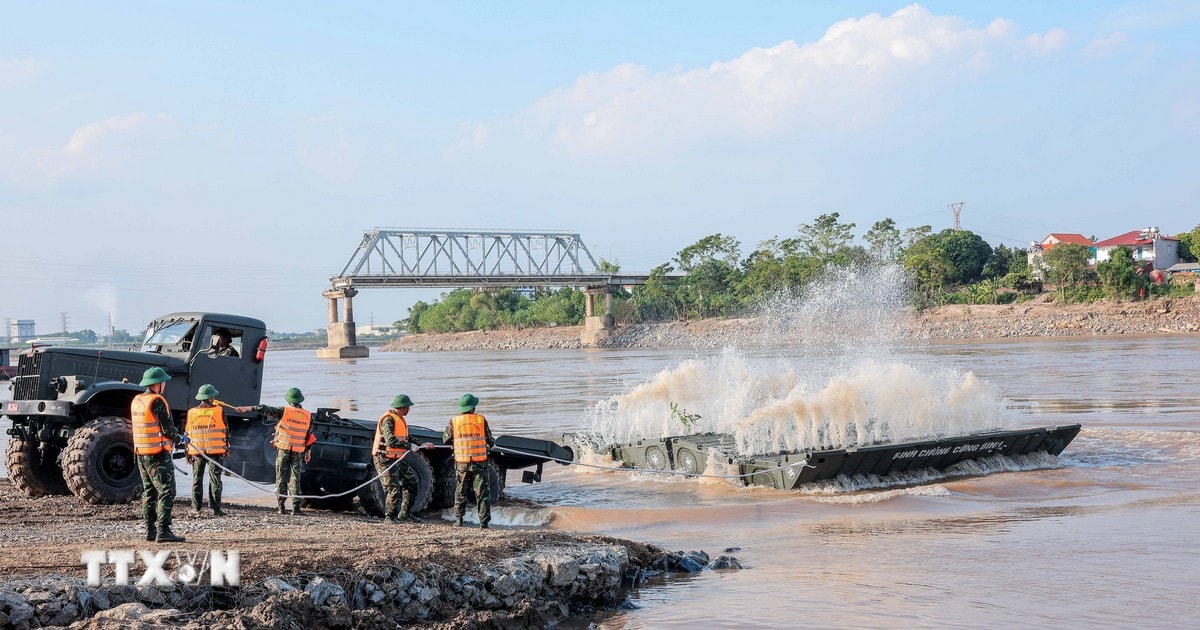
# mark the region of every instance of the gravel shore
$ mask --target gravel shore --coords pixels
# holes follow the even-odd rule
[[[6,480],[0,480],[0,534],[6,552],[0,555],[0,628],[76,627],[81,628],[395,628],[407,625],[453,628],[540,628],[595,609],[624,606],[627,589],[682,573],[741,568],[734,557],[711,559],[703,551],[672,552],[626,540],[529,529],[456,527],[433,514],[422,524],[392,525],[358,512],[310,511],[307,516],[281,516],[265,505],[227,504],[225,517],[194,513],[184,500],[176,503],[173,531],[188,538],[183,544],[158,545],[144,541],[139,504],[90,505],[68,496],[30,498],[20,493]],[[171,551],[164,566],[173,583],[136,585],[145,568],[140,562],[130,567],[130,585],[117,585],[112,564],[104,565],[100,585],[88,585],[83,553],[91,551]],[[194,583],[180,580],[180,570],[197,552],[237,550],[240,557],[240,586],[214,586],[203,568]]]

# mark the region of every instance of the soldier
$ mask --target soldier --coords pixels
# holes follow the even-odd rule
[[[203,481],[206,468],[209,476],[209,500],[215,516],[223,516],[222,505],[222,471],[215,463],[224,463],[228,449],[227,427],[224,416],[224,409],[215,403],[215,397],[220,393],[212,384],[204,384],[199,389],[195,397],[201,404],[189,410],[186,425],[186,432],[191,441],[187,450],[187,461],[192,464],[192,506],[198,515],[202,508],[203,490]]]
[[[457,479],[454,507],[456,525],[462,526],[465,512],[465,491],[467,486],[473,479],[479,519],[481,529],[488,528],[490,521],[490,483],[487,467],[488,449],[493,446],[494,440],[485,417],[474,412],[479,399],[469,393],[461,396],[458,402],[460,414],[452,418],[443,433],[443,442],[453,445]]]
[[[142,496],[143,515],[146,526],[146,540],[160,543],[169,542],[184,542],[184,537],[173,534],[170,529],[172,508],[176,492],[172,452],[175,444],[187,444],[189,440],[177,432],[167,403],[162,394],[166,382],[171,378],[162,367],[154,367],[146,370],[140,383],[147,391],[136,396],[131,403],[131,415],[135,452],[143,489]]]
[[[383,475],[380,479],[386,495],[385,520],[389,523],[397,523],[402,521],[418,523],[423,521],[412,514],[412,505],[419,486],[419,481],[415,471],[406,459],[411,450],[417,450],[410,444],[406,416],[413,403],[407,394],[400,394],[395,397],[389,410],[381,417],[378,423],[372,452],[377,473]],[[432,444],[427,443],[421,448],[431,448]],[[401,502],[397,508],[397,498]]]
[[[279,418],[273,444],[277,450],[276,461],[276,491],[279,514],[286,514],[286,502],[289,495],[294,497],[300,494],[300,479],[304,469],[304,465],[311,457],[309,449],[316,440],[312,433],[311,413],[300,407],[304,397],[300,389],[294,387],[287,390],[284,397],[289,406],[282,408],[260,405],[252,407],[238,407],[237,412],[242,413],[253,411],[262,415]],[[303,515],[300,498],[293,498],[293,515],[298,516]]]
[[[217,338],[217,344],[215,348],[217,356],[239,357],[237,350],[231,344],[232,337],[230,331],[224,328],[220,328],[215,331]]]

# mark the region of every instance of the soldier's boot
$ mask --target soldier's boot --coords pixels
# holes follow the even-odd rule
[[[406,494],[401,503],[400,514],[400,520],[405,522],[420,523],[424,521],[412,514],[412,506],[413,500],[411,495]]]
[[[397,524],[400,522],[397,518],[396,512],[389,512],[385,518],[384,521],[389,524]]]
[[[286,500],[280,499],[278,502],[278,512],[281,516],[286,514]]]
[[[456,515],[455,526],[462,527],[464,527],[464,516],[462,515]]]
[[[157,543],[186,542],[184,537],[173,534],[168,526],[164,525],[158,529],[156,540]]]
[[[292,515],[295,516],[303,516],[304,512],[302,511],[300,502],[296,502],[293,504]]]
[[[221,509],[221,505],[218,503],[212,505],[214,515],[219,517],[225,515],[224,511]]]
[[[156,541],[157,537],[157,528],[155,523],[151,522],[146,524],[146,541],[152,542]]]
[[[196,514],[200,514],[202,509],[203,504],[202,497],[197,494],[192,494],[191,506],[196,513]]]

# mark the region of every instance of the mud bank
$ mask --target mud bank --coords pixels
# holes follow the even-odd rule
[[[1053,303],[1029,303],[1006,305],[945,306],[916,313],[897,313],[897,337],[919,339],[959,339],[1200,333],[1200,296],[1138,302],[1120,302],[1106,301],[1083,305],[1060,305]],[[747,345],[778,342],[779,327],[764,318],[711,319],[688,322],[662,322],[634,324],[620,327],[599,347],[618,348],[705,348],[720,347],[734,340]],[[582,326],[518,330],[478,331],[463,333],[411,335],[388,343],[380,350],[417,352],[446,351],[581,348]]]
[[[736,559],[724,556],[712,561],[702,552],[671,552],[627,540],[526,529],[494,528],[486,530],[455,527],[432,512],[422,524],[390,525],[361,513],[311,511],[303,517],[277,515],[266,506],[232,504],[226,518],[194,513],[184,501],[177,502],[172,529],[188,541],[170,546],[144,542],[141,537],[140,508],[137,504],[92,506],[64,496],[30,498],[18,493],[7,480],[0,480],[0,538],[5,541],[5,553],[0,555],[0,628],[77,627],[86,628],[392,628],[416,623],[426,627],[489,628],[543,627],[572,616],[623,605],[628,590],[648,580],[708,569],[740,569]],[[172,551],[163,566],[172,584],[136,586],[145,568],[141,561],[129,567],[130,585],[117,586],[112,565],[103,564],[101,585],[89,587],[82,553],[93,550]],[[211,586],[211,575],[196,558],[211,550],[239,551],[240,586]],[[196,579],[184,583],[179,572],[186,565],[200,570]],[[494,513],[517,508],[494,507]]]

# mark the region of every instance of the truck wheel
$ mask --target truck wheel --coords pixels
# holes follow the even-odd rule
[[[377,479],[359,490],[357,494],[364,511],[371,516],[380,517],[385,516],[386,498],[381,482]]]
[[[434,507],[441,508],[453,508],[454,500],[457,482],[457,474],[453,458],[449,458],[442,466],[437,480],[437,490]],[[496,505],[502,494],[504,484],[499,469],[493,461],[487,461],[487,468],[490,484],[491,503]],[[467,502],[472,505],[476,504],[473,489],[468,487],[465,493]]]
[[[93,504],[127,503],[141,494],[141,483],[132,441],[131,420],[120,417],[102,417],[94,420],[74,432],[68,442],[64,455],[65,468],[64,475],[68,488],[79,498]]]
[[[683,472],[689,474],[698,474],[702,472],[703,468],[695,453],[690,450],[685,448],[681,448],[676,453],[676,471]]]
[[[413,512],[423,512],[429,507],[434,494],[434,484],[432,467],[423,453],[411,452],[404,459],[416,473],[418,480],[418,486],[412,507]],[[386,502],[386,496],[381,483],[378,479],[360,490],[358,494],[361,503],[365,511],[372,516],[381,517],[385,516]]]
[[[63,473],[57,462],[58,449],[44,443],[40,448],[36,440],[25,440],[15,436],[10,439],[6,452],[6,468],[10,479],[16,488],[32,498],[50,495],[66,495],[70,493],[63,477]]]

